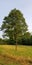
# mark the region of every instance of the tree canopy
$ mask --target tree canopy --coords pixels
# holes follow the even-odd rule
[[[11,10],[8,15],[9,16],[5,16],[3,20],[2,27],[1,25],[1,29],[4,33],[3,34],[4,37],[8,37],[9,39],[13,39],[17,42],[18,39],[22,37],[21,36],[25,34],[26,31],[27,33],[27,25],[24,17],[21,11],[16,9],[16,8],[12,10]]]

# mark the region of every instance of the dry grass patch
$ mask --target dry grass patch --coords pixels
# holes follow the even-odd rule
[[[32,65],[32,58],[28,57],[24,57],[18,56],[20,57],[14,56],[12,56],[0,54],[0,62],[2,60],[2,65],[3,64],[10,64],[12,62],[17,63],[21,65]],[[1,63],[0,63],[0,64],[1,64]]]

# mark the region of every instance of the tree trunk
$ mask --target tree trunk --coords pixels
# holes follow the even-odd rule
[[[16,42],[16,48],[15,48],[17,52],[17,40]]]

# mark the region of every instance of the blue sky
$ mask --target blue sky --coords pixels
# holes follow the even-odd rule
[[[3,21],[3,18],[9,14],[7,13],[11,12],[9,11],[15,8],[19,9],[23,14],[26,20],[26,22],[28,26],[29,31],[32,32],[32,0],[0,0],[0,27]],[[2,32],[0,30],[0,38],[2,36]]]

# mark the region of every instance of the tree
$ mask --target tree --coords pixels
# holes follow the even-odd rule
[[[31,37],[31,33],[27,32],[24,34],[24,38],[30,39],[29,38]]]
[[[2,22],[1,30],[5,31],[4,32],[4,36],[9,38],[10,39],[14,39],[16,43],[16,50],[17,48],[17,41],[23,34],[24,36],[24,34],[27,30],[27,25],[25,21],[25,19],[23,15],[19,9],[18,11],[15,7],[15,9],[11,10],[9,14],[7,15],[9,16],[4,17],[3,24]]]
[[[5,43],[4,41],[1,37],[0,39],[0,45],[6,44]]]
[[[30,44],[30,40],[31,34],[28,32],[27,32],[23,35],[22,40],[22,44],[25,45],[29,45]]]
[[[31,34],[30,41],[30,45],[32,45],[32,36]]]

